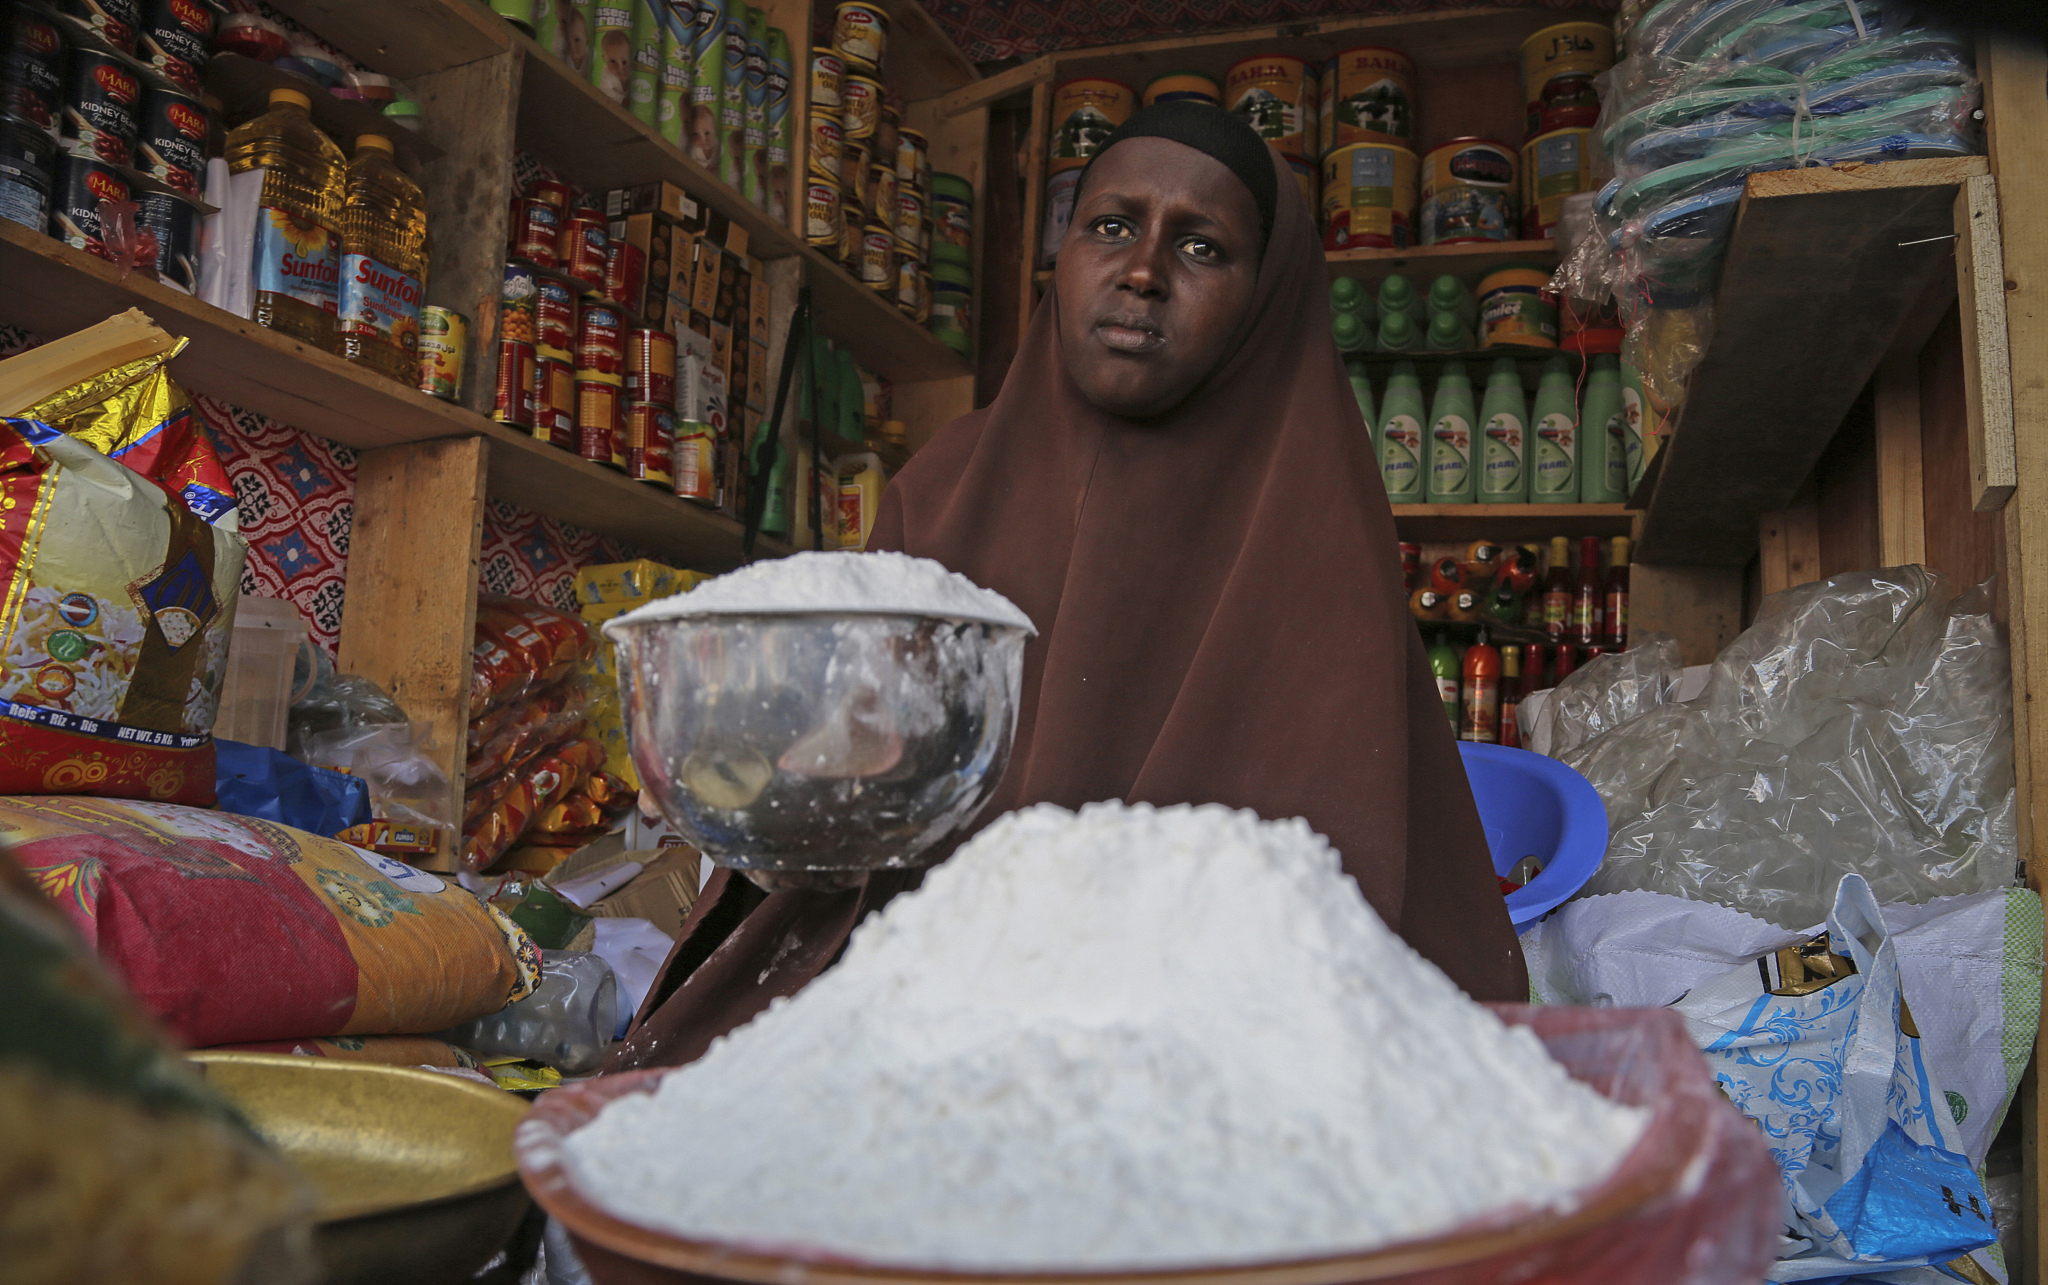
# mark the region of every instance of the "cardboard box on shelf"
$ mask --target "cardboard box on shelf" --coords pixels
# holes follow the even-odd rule
[[[606,193],[604,208],[608,219],[618,219],[629,215],[658,212],[666,214],[697,230],[702,230],[707,210],[678,186],[664,181],[654,181],[631,186],[612,189]]]
[[[679,577],[698,574],[687,572],[646,559],[636,561],[585,566],[576,572],[574,584],[579,605],[593,605],[633,601],[637,603],[679,592]]]
[[[640,298],[627,301],[627,307],[652,327],[667,329],[670,325],[670,296],[676,249],[679,240],[688,248],[690,238],[677,220],[661,212],[629,215],[611,220],[609,233],[613,239],[635,246],[645,257],[645,273]]]
[[[718,297],[718,287],[724,255],[713,239],[707,236],[696,240],[694,247],[694,276],[691,295],[691,312],[709,317],[714,315]]]
[[[772,304],[770,287],[765,274],[765,269],[759,260],[749,258],[746,263],[751,284],[750,315],[751,326],[750,337],[752,341],[764,346],[769,343],[769,323]]]

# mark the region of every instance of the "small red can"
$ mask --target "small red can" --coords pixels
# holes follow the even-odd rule
[[[542,356],[537,359],[533,435],[537,439],[571,452],[578,451],[576,373],[570,362],[554,357]]]
[[[675,494],[683,498],[714,506],[717,502],[716,438],[708,425],[694,421],[682,421],[677,424],[671,451],[671,469]]]
[[[672,487],[671,456],[675,423],[673,410],[668,406],[644,402],[633,402],[627,408],[623,466],[630,478],[667,487]]]
[[[576,419],[577,451],[582,458],[606,465],[614,464],[615,441],[620,435],[621,386],[615,380],[590,371],[578,370],[576,382]]]
[[[605,284],[606,257],[609,239],[605,221],[593,211],[577,211],[563,222],[558,247],[558,265],[566,274],[586,287],[586,293],[601,293]]]
[[[607,245],[603,295],[605,299],[637,313],[641,308],[646,276],[646,255],[640,248],[627,242],[613,241]]]
[[[567,358],[572,354],[576,340],[579,314],[578,295],[569,283],[558,278],[544,277],[537,280],[534,301],[536,340],[543,353]]]
[[[1412,591],[1415,587],[1415,583],[1420,570],[1421,544],[1403,541],[1399,544],[1404,580],[1404,588]]]
[[[578,372],[595,372],[616,382],[622,381],[626,371],[624,317],[618,308],[602,304],[592,304],[583,307],[579,321],[574,355]]]
[[[554,207],[533,199],[523,199],[514,204],[514,231],[513,248],[515,256],[551,270],[559,265],[560,213]]]
[[[530,198],[548,205],[555,209],[559,215],[566,216],[571,209],[572,189],[568,183],[552,180],[536,180],[531,186],[529,194]]]
[[[516,340],[500,340],[498,344],[496,397],[493,418],[508,425],[519,427],[532,427],[535,416],[535,400],[536,356],[533,344]]]
[[[635,328],[628,332],[627,359],[625,381],[629,400],[673,407],[675,402],[676,343],[672,333],[655,328]]]

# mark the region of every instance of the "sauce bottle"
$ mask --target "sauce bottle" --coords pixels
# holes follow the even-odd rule
[[[1543,620],[1545,629],[1553,643],[1562,642],[1571,619],[1574,591],[1569,566],[1568,539],[1561,536],[1552,538],[1550,550],[1550,564],[1545,576],[1543,598]]]
[[[1364,362],[1346,356],[1344,363],[1348,380],[1368,434],[1372,432],[1376,422],[1373,396],[1368,371]]]
[[[1578,664],[1577,649],[1568,643],[1557,646],[1553,680],[1550,685],[1554,687],[1563,683],[1576,669]]]
[[[838,529],[838,548],[864,550],[875,520],[886,477],[880,456],[871,452],[858,452],[841,456],[832,463],[835,480],[829,495],[834,505]],[[826,526],[832,524],[828,515]]]
[[[1419,345],[1420,336],[1412,319],[1406,313],[1382,311],[1378,325],[1377,342],[1379,350],[1386,352],[1414,351]]]
[[[1525,593],[1536,584],[1540,576],[1540,556],[1537,547],[1529,545],[1520,545],[1507,553],[1501,562],[1498,578],[1500,583],[1518,594]]]
[[[1523,503],[1529,500],[1529,479],[1524,460],[1527,441],[1527,406],[1515,360],[1501,357],[1491,365],[1480,413],[1482,428],[1478,503]]]
[[[1490,644],[1487,631],[1481,628],[1474,644],[1466,650],[1462,663],[1462,714],[1459,726],[1460,740],[1485,743],[1497,743],[1499,738],[1500,683],[1503,663],[1502,653]]]
[[[1521,596],[1504,583],[1496,582],[1487,600],[1485,614],[1491,618],[1505,625],[1517,625],[1523,618],[1524,608]]]
[[[1499,744],[1509,748],[1521,748],[1518,717],[1518,708],[1522,695],[1521,648],[1514,646],[1501,647],[1501,671],[1498,725],[1499,733]]]
[[[1427,657],[1448,722],[1455,735],[1459,726],[1459,703],[1461,676],[1461,668],[1458,655],[1450,646],[1443,635],[1439,633],[1428,649]]]
[[[1578,458],[1578,428],[1573,380],[1566,358],[1555,354],[1544,365],[1531,414],[1534,430],[1531,500],[1538,503],[1572,503],[1579,499]]]
[[[1465,587],[1466,579],[1464,566],[1457,558],[1448,556],[1434,561],[1429,568],[1429,586],[1447,596]]]
[[[1610,567],[1606,579],[1604,613],[1604,641],[1609,650],[1618,652],[1626,649],[1628,642],[1629,567],[1630,541],[1628,537],[1616,537],[1611,540]]]
[[[1458,590],[1450,596],[1447,614],[1450,620],[1463,623],[1475,622],[1481,618],[1485,602],[1485,595],[1482,590],[1466,587]]]
[[[1430,412],[1430,470],[1427,486],[1428,503],[1469,503],[1474,499],[1473,430],[1475,419],[1470,381],[1463,362],[1444,362]]]
[[[1409,601],[1410,615],[1419,620],[1442,620],[1447,618],[1448,608],[1448,595],[1430,586],[1425,585],[1411,591]]]
[[[1494,579],[1500,567],[1501,561],[1507,551],[1506,546],[1491,541],[1479,540],[1468,544],[1457,558],[1467,582],[1477,585]]]
[[[411,387],[417,386],[419,325],[428,265],[427,220],[421,189],[397,166],[391,139],[367,133],[356,140],[355,155],[348,167],[341,219],[342,264],[338,324],[343,357]]]
[[[1613,354],[1599,354],[1592,357],[1581,414],[1578,441],[1580,453],[1580,501],[1588,503],[1615,503],[1627,500],[1626,422],[1618,360]]]
[[[1523,669],[1522,694],[1526,695],[1552,686],[1546,676],[1549,647],[1531,644],[1523,648]]]
[[[255,322],[331,353],[339,353],[337,325],[341,217],[346,163],[340,149],[310,121],[311,97],[297,89],[277,88],[269,92],[269,110],[233,130],[226,138],[225,157],[233,174],[265,170],[255,223],[251,278]]]
[[[1570,637],[1580,647],[1598,646],[1604,638],[1604,590],[1601,582],[1598,537],[1588,536],[1581,539],[1580,564],[1573,599]]]
[[[1389,376],[1382,404],[1377,438],[1380,445],[1382,478],[1390,501],[1396,503],[1421,503],[1425,494],[1421,465],[1425,409],[1419,378],[1412,363],[1404,361],[1395,364]]]

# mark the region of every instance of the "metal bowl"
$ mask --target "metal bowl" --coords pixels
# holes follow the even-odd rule
[[[979,812],[1002,775],[1014,738],[1026,630],[1010,626],[906,614],[816,613],[685,617],[612,625],[635,767],[668,824],[719,864],[741,869],[763,886],[849,886],[874,869],[908,867]]]

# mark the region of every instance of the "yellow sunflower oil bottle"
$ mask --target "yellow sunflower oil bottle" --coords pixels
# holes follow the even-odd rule
[[[422,191],[397,165],[390,138],[367,133],[358,138],[348,170],[341,218],[342,264],[339,304],[339,322],[342,356],[410,387],[417,387],[419,324],[428,265],[427,220]]]
[[[224,152],[232,173],[265,170],[255,227],[251,279],[255,322],[332,353],[339,351],[336,319],[340,260],[339,226],[343,199],[345,160],[338,147],[311,122],[309,96],[291,88],[276,88],[268,95],[269,110],[231,131]]]

